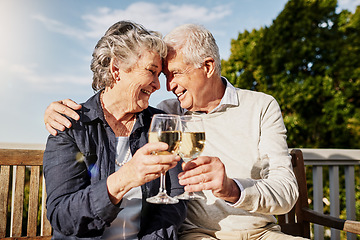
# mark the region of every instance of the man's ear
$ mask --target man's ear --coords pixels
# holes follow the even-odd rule
[[[204,65],[204,69],[206,72],[207,77],[211,77],[214,74],[215,70],[215,62],[213,58],[209,57],[207,57],[206,59],[205,57]]]
[[[114,58],[112,58],[110,62],[110,71],[113,77],[113,79],[118,80],[119,80],[119,68],[115,62]]]

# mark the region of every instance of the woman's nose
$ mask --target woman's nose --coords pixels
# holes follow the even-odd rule
[[[161,89],[160,88],[160,84],[159,77],[155,77],[153,81],[152,82],[153,87],[157,90]]]

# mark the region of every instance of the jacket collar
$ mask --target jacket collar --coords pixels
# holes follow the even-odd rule
[[[82,108],[79,111],[82,121],[85,123],[91,122],[96,120],[99,119],[103,122],[106,122],[104,118],[103,112],[100,101],[100,95],[101,91],[98,92],[87,100],[86,102],[82,104]]]

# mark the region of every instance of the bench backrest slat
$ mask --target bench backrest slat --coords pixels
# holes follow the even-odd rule
[[[7,221],[8,197],[9,193],[10,175],[10,166],[1,166],[0,173],[0,224],[0,237],[5,237],[6,231]]]
[[[29,239],[51,239],[52,228],[46,217],[46,210],[45,206],[46,192],[44,181],[42,174],[42,161],[44,150],[38,149],[0,149],[0,235],[0,239],[24,238]],[[24,205],[27,205],[27,221],[23,218],[24,212]],[[40,232],[37,231],[38,225],[38,215],[39,211],[41,215],[40,226]],[[25,199],[24,192],[28,190],[29,194],[27,199]],[[26,233],[23,232],[23,224],[26,224]],[[25,180],[29,174],[30,180]],[[41,210],[40,207],[39,200],[41,203]]]

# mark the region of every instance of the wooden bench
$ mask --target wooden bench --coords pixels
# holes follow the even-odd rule
[[[360,234],[360,222],[356,221],[345,220],[317,212],[309,208],[308,201],[308,195],[303,155],[302,151],[298,149],[293,149],[291,152],[292,159],[292,163],[296,177],[299,187],[299,198],[296,204],[292,210],[287,214],[278,216],[278,222],[281,227],[283,232],[292,235],[296,236],[300,236],[310,238],[310,223],[313,223],[332,228],[340,230],[357,234]]]
[[[46,217],[46,211],[45,204],[46,196],[45,187],[42,175],[43,154],[44,150],[16,149],[0,149],[0,163],[1,167],[0,171],[0,239],[51,239],[52,228]],[[25,184],[25,179],[28,175],[30,172],[29,187],[29,198],[26,202],[24,193],[27,188]],[[27,216],[26,233],[24,229],[23,224],[24,205],[28,207]],[[38,232],[38,214],[40,212],[40,229]],[[40,194],[41,189],[42,193]]]
[[[43,150],[18,149],[0,148],[0,231],[0,239],[51,239],[51,235],[52,229],[46,217],[46,210],[45,205],[46,195],[42,173],[42,166]],[[279,215],[278,220],[283,232],[296,236],[300,236],[310,238],[310,223],[314,223],[325,226],[357,234],[360,234],[360,222],[345,220],[329,216],[309,209],[308,202],[308,196],[304,163],[302,151],[298,149],[291,150],[293,168],[298,182],[299,188],[300,196],[294,208],[287,215]],[[29,200],[25,202],[24,198],[25,180],[27,170],[30,172],[29,195]],[[27,231],[23,234],[23,208],[24,204],[28,206]],[[38,220],[38,212],[41,211],[40,231],[37,231]],[[39,193],[42,188],[42,194]],[[41,202],[41,207],[38,203]]]

